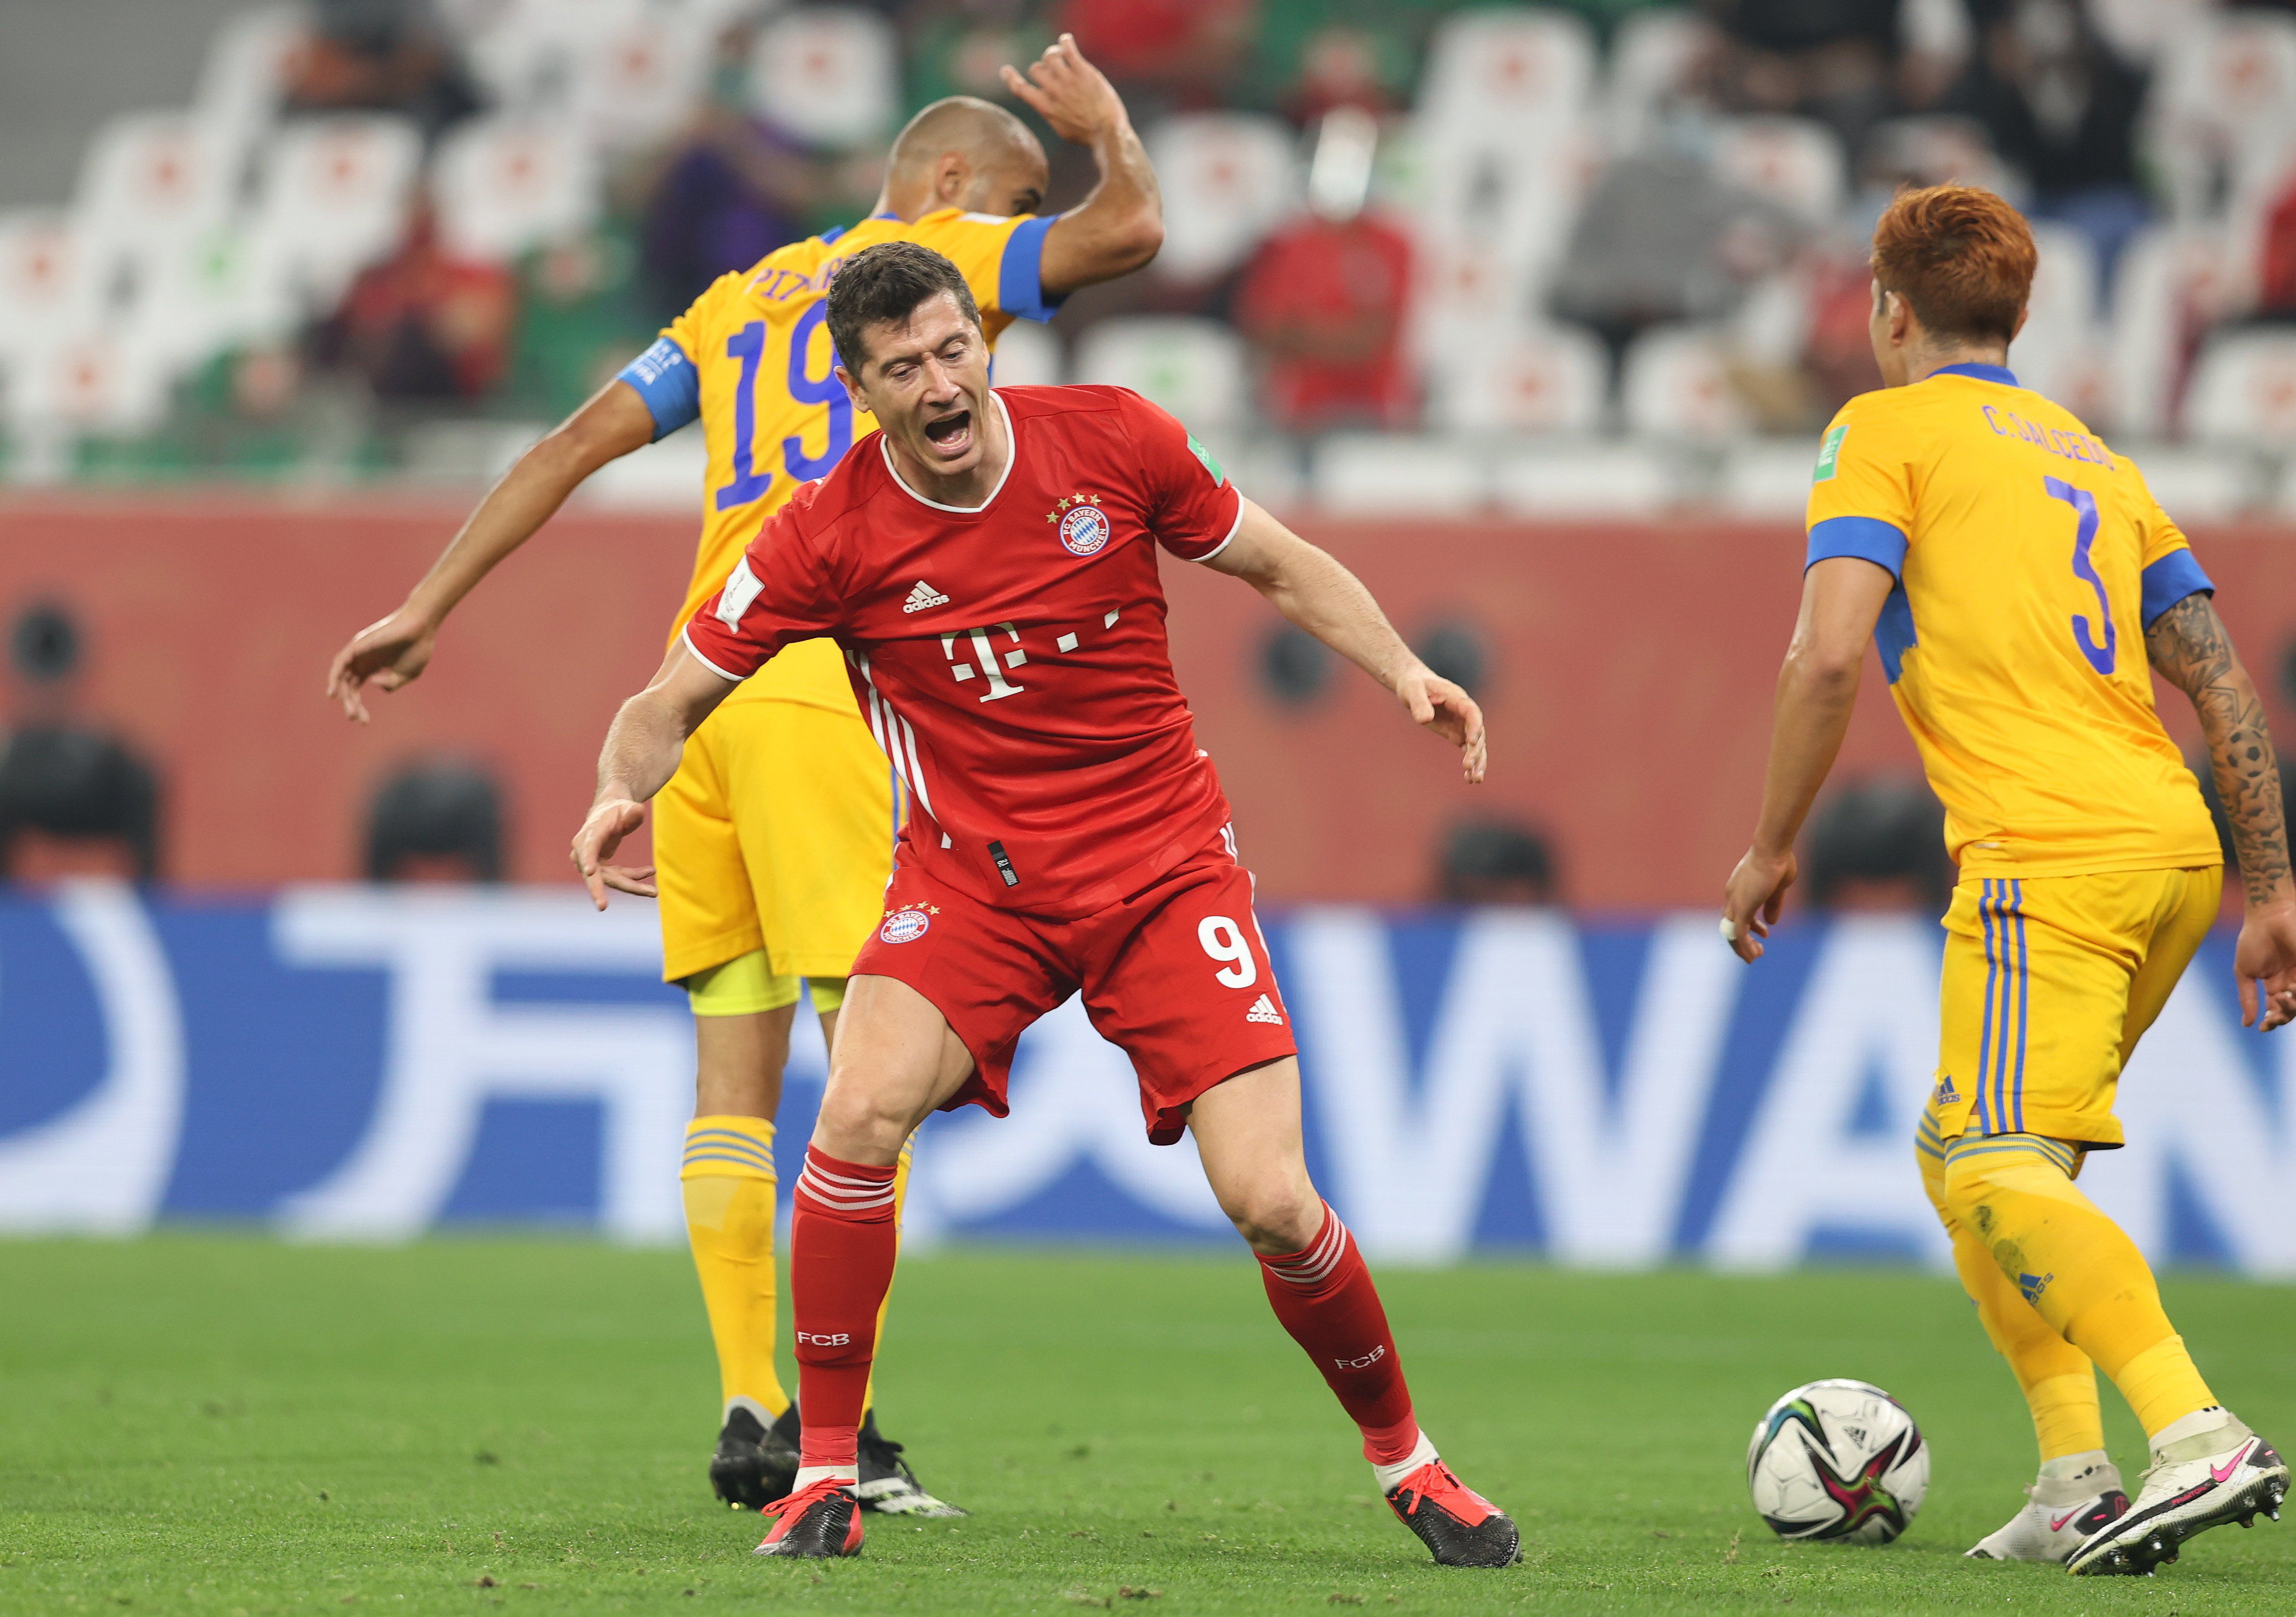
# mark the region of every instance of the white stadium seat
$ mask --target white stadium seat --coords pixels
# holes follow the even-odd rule
[[[1712,160],[1717,175],[1785,209],[1813,226],[1831,225],[1840,212],[1847,189],[1847,164],[1840,141],[1827,127],[1808,119],[1776,116],[1757,116],[1724,120],[1716,127]]]
[[[221,225],[236,203],[241,155],[228,130],[186,112],[150,112],[117,118],[98,129],[84,160],[73,204],[85,250],[95,263],[92,273],[106,276],[121,262],[140,266],[149,256]]]
[[[900,112],[898,39],[891,23],[873,12],[849,6],[817,6],[776,12],[758,32],[751,63],[752,99],[756,111],[797,138],[824,147],[850,148],[879,140],[890,132]]]
[[[275,119],[285,94],[288,73],[293,56],[310,38],[309,17],[300,6],[279,5],[237,12],[225,20],[214,35],[201,71],[193,104],[201,119],[230,132],[240,150]]]
[[[2238,271],[2229,264],[2222,232],[2201,227],[2156,226],[2139,234],[2124,251],[2117,272],[2109,334],[2111,417],[2115,432],[2137,439],[2166,438],[2175,431],[2175,391],[2183,364],[2187,330],[2199,311],[2222,308],[2233,301],[2226,283]]]
[[[1801,518],[1806,511],[1817,452],[1816,442],[1808,438],[1757,439],[1733,446],[1722,461],[1718,504],[1730,514],[1752,518]]]
[[[1139,316],[1106,320],[1088,329],[1079,340],[1070,379],[1072,382],[1116,384],[1133,389],[1195,428],[1214,429],[1245,422],[1250,415],[1243,343],[1232,328],[1218,321],[1189,316]]]
[[[697,7],[657,2],[640,12],[613,20],[580,45],[572,62],[572,116],[584,139],[604,152],[627,152],[667,137],[691,118],[704,92],[716,32],[723,21]]]
[[[125,324],[133,340],[170,378],[184,375],[216,356],[238,347],[284,340],[291,334],[300,312],[282,264],[244,231],[226,225],[182,244],[152,262],[151,273]]]
[[[1669,324],[1644,332],[1630,345],[1622,365],[1621,401],[1624,419],[1630,431],[1661,439],[1717,439],[1743,436],[1751,431],[1751,415],[1729,379],[1727,363],[1719,338],[1709,327]]]
[[[464,5],[466,15],[452,25],[463,39],[463,55],[496,111],[568,116],[575,103],[583,62],[601,42],[621,36],[623,30],[647,19],[647,0],[502,0],[501,4]]]
[[[593,225],[602,207],[602,180],[594,152],[565,121],[497,115],[467,121],[445,135],[432,164],[431,188],[443,243],[463,258],[499,261],[575,236]]]
[[[2025,326],[2010,349],[2009,364],[2022,383],[2087,418],[2080,397],[2095,393],[2104,338],[2097,324],[2099,280],[2095,250],[2086,232],[2045,221],[2032,226],[2038,256]]]
[[[279,131],[270,143],[254,234],[262,250],[271,253],[313,308],[332,304],[363,267],[389,256],[399,244],[409,211],[422,152],[422,138],[410,120],[384,115],[357,114],[297,120]]]
[[[996,340],[993,359],[993,381],[997,386],[1058,386],[1064,377],[1062,338],[1047,324],[1022,318],[1010,324]]]
[[[1601,343],[1590,334],[1570,327],[1534,327],[1438,358],[1431,366],[1427,391],[1432,423],[1456,432],[1591,433],[1601,426],[1607,398],[1608,364]]]
[[[1489,469],[1497,506],[1506,515],[1532,520],[1588,518],[1645,518],[1658,514],[1677,501],[1683,479],[1670,456],[1651,446],[1630,441],[1560,439],[1519,446],[1496,456]]]
[[[58,330],[45,341],[12,357],[7,366],[6,415],[12,431],[28,439],[50,441],[70,434],[135,435],[154,431],[165,419],[170,379],[158,355],[135,342],[127,333],[98,324]]]
[[[0,214],[0,356],[20,351],[45,340],[51,332],[93,323],[102,305],[102,288],[70,216],[49,210],[23,210]]]
[[[2296,449],[2296,332],[2257,330],[2223,333],[2210,341],[2194,371],[2185,413],[2187,434],[2197,441]]]
[[[1300,205],[1302,181],[1297,139],[1285,123],[1271,116],[1250,113],[1195,113],[1167,118],[1148,131],[1144,143],[1163,193],[1166,235],[1154,266],[1165,276],[1185,281],[1217,276],[1244,263],[1265,235]]]
[[[1502,138],[1565,127],[1578,121],[1587,111],[1595,79],[1596,53],[1592,28],[1575,13],[1558,10],[1491,8],[1456,12],[1439,26],[1432,38],[1416,102],[1421,121],[1474,131],[1505,132]]]
[[[1713,24],[1688,8],[1666,7],[1633,11],[1620,21],[1611,46],[1603,103],[1608,136],[1613,152],[1629,152],[1640,148],[1653,134],[1669,102],[1683,88],[1693,66],[1720,38]]]
[[[1309,477],[1313,502],[1328,514],[1397,517],[1456,516],[1472,513],[1488,503],[1491,488],[1487,456],[1458,439],[1371,432],[1341,432],[1325,437],[1314,449]]]
[[[2261,463],[2249,451],[2200,447],[2155,445],[2140,447],[2136,453],[2149,489],[2174,520],[2184,525],[2228,519],[2266,506],[2270,492]]]
[[[2182,218],[2196,217],[2212,204],[2225,178],[2231,191],[2242,190],[2247,171],[2260,163],[2276,164],[2296,135],[2296,20],[2261,9],[2235,9],[2195,20],[2171,37],[2162,54],[2146,114],[2176,210]]]

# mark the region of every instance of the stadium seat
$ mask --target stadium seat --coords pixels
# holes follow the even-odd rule
[[[2109,332],[2110,415],[2114,431],[2135,439],[2165,438],[2175,430],[2177,385],[2183,373],[2188,331],[2209,312],[2226,307],[2230,300],[2226,282],[2232,274],[2221,231],[2204,227],[2161,226],[2140,233],[2124,251],[2117,274]]]
[[[1568,11],[1490,7],[1456,12],[1438,26],[1431,44],[1416,101],[1421,122],[1496,134],[1500,138],[1554,131],[1576,123],[1587,111],[1595,80],[1596,53],[1593,31],[1584,19]]]
[[[2225,11],[2194,20],[2170,37],[2155,76],[2155,90],[2145,113],[2176,214],[2186,219],[2202,215],[2221,191],[2239,192],[2256,164],[2276,162],[2296,136],[2296,20],[2258,8]]]
[[[292,334],[299,313],[291,284],[275,256],[245,231],[224,225],[181,244],[152,260],[146,281],[124,325],[132,341],[171,379],[182,377],[217,355],[250,344],[284,340]]]
[[[235,203],[241,156],[227,129],[185,112],[148,112],[116,118],[97,130],[84,160],[73,203],[84,251],[91,259],[90,273],[107,276],[122,264],[140,265],[147,256],[222,224]]]
[[[993,380],[996,385],[1059,386],[1063,379],[1064,359],[1061,337],[1049,325],[1026,319],[1013,321],[997,339],[993,361]]]
[[[1611,150],[1624,153],[1637,150],[1654,134],[1668,102],[1681,89],[1692,68],[1718,37],[1712,24],[1691,9],[1669,7],[1633,11],[1620,21],[1611,49],[1602,106]]]
[[[2174,520],[2185,525],[2227,519],[2264,507],[2271,495],[2267,465],[2248,451],[2187,446],[2152,446],[2143,450],[2142,468],[2150,491]]]
[[[2284,449],[2296,448],[2296,332],[2258,330],[2221,333],[2209,342],[2194,372],[2185,417],[2188,436],[2201,442],[2244,445]]]
[[[227,18],[216,31],[201,69],[194,100],[196,112],[202,120],[229,132],[236,147],[242,150],[275,119],[284,94],[287,74],[293,53],[302,46],[309,35],[308,17],[301,6],[280,5],[238,12]]]
[[[698,429],[676,432],[650,446],[607,463],[584,482],[574,499],[579,504],[610,509],[667,511],[686,515],[700,506],[709,470],[706,439]]]
[[[1428,410],[1432,423],[1456,432],[1588,433],[1602,425],[1607,393],[1608,360],[1598,341],[1585,332],[1568,327],[1540,326],[1457,349],[1431,365],[1427,389]]]
[[[29,209],[0,214],[0,357],[37,345],[53,332],[92,323],[102,304],[101,283],[83,250],[78,232],[69,214]]]
[[[2032,227],[2039,256],[2025,326],[2010,349],[2009,364],[2022,382],[2086,417],[2095,406],[2101,380],[2097,363],[2103,342],[2096,324],[2099,277],[2095,247],[2086,233],[2068,226],[2043,222]],[[2089,409],[2076,401],[2086,397]]]
[[[1455,260],[1450,268],[1437,270],[1438,284],[1465,269],[1510,308],[1529,308],[1539,302],[1568,243],[1571,226],[1599,167],[1591,126],[1585,122],[1499,139],[1448,122],[1422,122],[1414,131],[1420,175],[1405,204],[1431,256]]]
[[[657,4],[628,16],[613,16],[594,35],[580,42],[572,62],[572,115],[583,138],[603,152],[629,152],[669,136],[690,118],[704,93],[714,39],[725,19],[699,4]]]
[[[261,250],[270,253],[313,308],[332,304],[360,269],[390,253],[398,244],[408,211],[422,152],[422,138],[410,120],[380,114],[356,114],[299,120],[282,129],[270,142],[254,234]]]
[[[2016,203],[2023,202],[2025,188],[2019,177],[2003,163],[1982,124],[1957,115],[1927,115],[1892,119],[1876,126],[1868,136],[1862,166],[1869,186],[1879,175],[1885,184],[1964,184],[1988,190]]]
[[[464,14],[452,25],[463,40],[463,56],[495,110],[505,113],[570,115],[585,62],[595,49],[650,19],[646,0],[472,0],[459,8]]]
[[[1636,338],[1625,355],[1621,376],[1622,415],[1630,431],[1661,439],[1715,439],[1742,436],[1751,430],[1750,415],[1730,380],[1721,340],[1710,328],[1691,325],[1656,327]]]
[[[775,12],[758,33],[751,62],[751,95],[756,111],[797,138],[824,147],[842,149],[863,145],[889,135],[898,119],[901,108],[897,36],[890,22],[873,12],[851,6],[817,6]]]
[[[7,364],[6,415],[14,436],[52,442],[61,434],[131,436],[152,431],[164,421],[168,400],[168,377],[157,355],[132,341],[126,332],[97,324],[57,331],[45,341],[14,355]]]
[[[1108,383],[1132,388],[1199,430],[1213,430],[1247,421],[1249,411],[1246,357],[1242,342],[1231,327],[1216,321],[1188,316],[1140,316],[1110,319],[1090,328],[1078,341],[1070,381],[1081,383]]]
[[[1160,275],[1184,281],[1214,277],[1242,265],[1266,234],[1300,204],[1302,181],[1297,140],[1287,125],[1272,116],[1250,113],[1193,113],[1167,118],[1148,131],[1144,143],[1164,195],[1165,239],[1154,265]]]
[[[1589,518],[1646,518],[1659,514],[1677,500],[1680,478],[1673,460],[1652,446],[1628,441],[1561,439],[1518,447],[1496,456],[1489,469],[1497,506],[1506,515],[1530,520]]]
[[[1713,162],[1717,175],[1786,209],[1812,226],[1834,224],[1846,194],[1847,166],[1841,143],[1832,131],[1814,120],[1794,117],[1759,116],[1722,120],[1714,133]]]
[[[1488,504],[1491,490],[1487,458],[1472,447],[1454,439],[1369,432],[1341,432],[1325,437],[1313,450],[1308,480],[1315,505],[1326,514],[1420,518],[1471,514]]]
[[[443,137],[432,166],[431,186],[442,242],[459,256],[485,260],[503,260],[581,233],[595,220],[602,204],[602,184],[594,154],[577,130],[565,121],[498,115],[466,121]]]

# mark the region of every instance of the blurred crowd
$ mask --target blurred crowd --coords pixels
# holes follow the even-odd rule
[[[1164,400],[1266,473],[1340,505],[1631,506],[1669,475],[1663,459],[1494,458],[1489,446],[1589,438],[1657,447],[1801,439],[1873,377],[1864,239],[1884,199],[1903,183],[1964,178],[2011,195],[2040,226],[2044,272],[2013,365],[2112,435],[2280,453],[2295,439],[2296,11],[2174,0],[1573,0],[1532,7],[1396,0],[894,0],[793,6],[748,0],[315,0],[239,13],[215,38],[193,108],[119,119],[98,135],[69,206],[0,217],[0,373],[12,476],[203,470],[475,474],[597,385],[716,275],[866,208],[887,135],[918,104],[952,92],[1002,97],[996,72],[1068,29],[1124,91],[1166,187],[1168,242],[1150,272],[1078,296],[1054,327],[1007,338],[1001,379],[1122,381]],[[1050,138],[1057,207],[1089,184],[1089,162]],[[2271,503],[2278,482],[2248,480],[2233,502]]]

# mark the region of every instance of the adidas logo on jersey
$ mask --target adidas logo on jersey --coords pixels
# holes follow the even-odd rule
[[[1267,994],[1262,993],[1247,1013],[1246,1019],[1250,1022],[1282,1025],[1283,1018]]]
[[[929,583],[920,579],[914,587],[905,601],[903,610],[906,614],[948,604],[950,597],[935,590]]]

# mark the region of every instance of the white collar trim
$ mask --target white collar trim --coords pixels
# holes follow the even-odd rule
[[[896,485],[912,498],[933,510],[963,514],[979,514],[994,504],[1011,474],[1018,457],[1017,436],[1008,410],[997,391],[992,388],[990,397],[1004,423],[1008,445],[1007,464],[994,487],[980,506],[971,507],[946,504],[931,499],[911,488],[901,476],[890,452],[890,439],[881,437],[881,451],[887,469]]]

